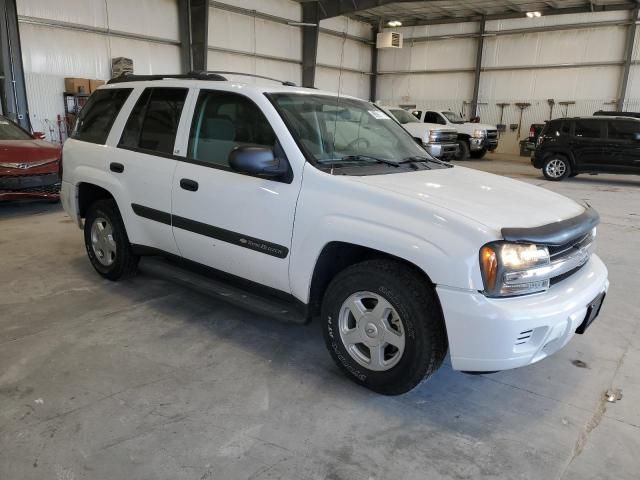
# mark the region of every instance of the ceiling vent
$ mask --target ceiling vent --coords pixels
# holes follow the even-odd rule
[[[389,31],[385,31],[377,34],[376,45],[377,49],[390,48],[402,48],[403,44],[403,37],[401,33]]]

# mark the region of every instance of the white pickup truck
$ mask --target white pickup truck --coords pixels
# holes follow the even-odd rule
[[[120,280],[135,273],[141,255],[171,259],[190,273],[194,268],[213,282],[235,285],[249,296],[278,304],[302,323],[319,318],[329,352],[339,367],[354,381],[384,395],[407,392],[438,369],[449,349],[454,370],[485,372],[525,366],[550,356],[587,328],[597,316],[608,286],[607,268],[594,252],[598,214],[591,208],[547,190],[504,177],[451,165],[432,158],[397,122],[368,102],[327,92],[278,84],[265,86],[227,80],[221,73],[196,72],[179,76],[131,76],[115,79],[91,95],[63,152],[62,202],[66,211],[83,231],[88,258],[96,271],[109,280]]]
[[[457,114],[451,111],[417,110],[411,111],[421,122],[431,124],[436,124],[441,126],[455,129],[458,134],[458,142],[459,148],[458,159],[465,160],[470,157],[473,158],[483,158],[487,151],[494,151],[498,145],[498,135],[496,126],[465,121]]]
[[[409,112],[399,107],[382,107],[387,113],[391,115],[426,149],[428,153],[437,158],[448,161],[457,158],[459,149],[458,144],[458,135],[456,130],[452,128],[447,128],[437,124],[431,124],[422,122]]]

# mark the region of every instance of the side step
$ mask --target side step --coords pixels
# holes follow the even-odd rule
[[[237,286],[219,276],[215,273],[207,271],[207,267],[195,267],[185,262],[171,260],[157,256],[141,257],[139,267],[140,271],[151,276],[163,279],[206,296],[229,303],[233,305],[260,315],[265,315],[280,321],[289,323],[304,324],[308,323],[305,306],[296,300],[288,301],[278,296],[258,293],[248,286]]]

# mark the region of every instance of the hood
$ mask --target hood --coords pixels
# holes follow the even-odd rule
[[[404,196],[444,208],[471,219],[495,231],[499,237],[502,228],[517,227],[525,228],[539,226],[574,217],[584,212],[584,207],[572,200],[551,191],[509,178],[462,167],[449,168],[393,174],[352,177],[357,181]]]
[[[0,140],[0,162],[16,162],[27,163],[56,158],[60,158],[60,147],[42,140],[31,139],[27,140]]]

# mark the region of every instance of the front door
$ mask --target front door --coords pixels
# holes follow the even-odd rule
[[[174,177],[172,218],[174,235],[182,256],[188,259],[243,278],[290,293],[288,278],[289,254],[296,202],[301,183],[300,174],[276,180],[237,173],[229,168],[228,157],[233,147],[245,145],[258,145],[273,148],[278,157],[285,157],[272,127],[259,107],[251,99],[236,93],[201,89],[197,97],[187,145],[187,157],[178,163]]]

